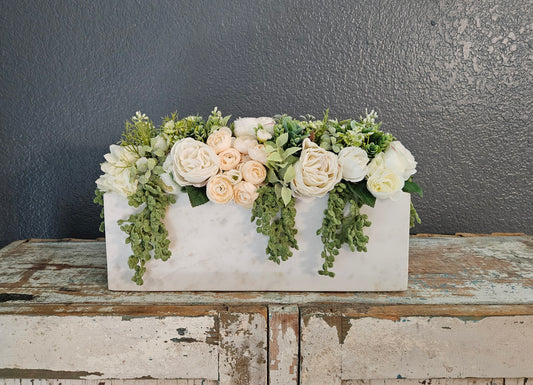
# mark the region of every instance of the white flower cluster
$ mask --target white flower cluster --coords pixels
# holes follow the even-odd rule
[[[258,196],[257,189],[266,179],[267,171],[265,167],[266,161],[265,147],[260,141],[267,137],[272,137],[273,132],[274,120],[270,118],[244,118],[235,121],[234,129],[236,137],[232,136],[231,130],[227,127],[223,127],[212,133],[204,143],[191,138],[182,139],[175,143],[163,166],[168,175],[172,175],[177,185],[182,186],[191,185],[197,187],[206,186],[206,192],[209,199],[216,203],[226,203],[232,200],[236,203],[250,209]]]
[[[113,192],[126,197],[134,193],[137,189],[138,181],[135,177],[135,162],[139,159],[139,155],[131,148],[124,147],[117,145],[110,145],[110,153],[103,156],[107,161],[101,164],[101,169],[104,173],[96,182],[98,189],[105,192]]]

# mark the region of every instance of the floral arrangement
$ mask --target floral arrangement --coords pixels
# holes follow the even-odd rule
[[[324,260],[318,274],[333,277],[333,263],[344,243],[353,251],[366,251],[367,238],[363,229],[371,225],[367,216],[359,212],[363,205],[374,206],[376,199],[394,199],[401,191],[422,194],[422,189],[411,179],[416,170],[416,163],[410,152],[390,134],[382,132],[374,110],[357,120],[350,119],[341,121],[329,119],[327,111],[321,121],[309,115],[298,120],[286,115],[256,118],[240,118],[229,124],[230,115],[223,117],[216,107],[206,121],[201,116],[189,116],[179,120],[177,113],[165,118],[159,128],[145,115],[138,112],[126,124],[122,139],[117,145],[112,145],[101,166],[104,173],[96,182],[97,186],[95,202],[103,205],[103,193],[112,192],[125,196],[132,207],[143,207],[141,212],[119,222],[133,251],[127,263],[134,272],[132,280],[142,286],[146,262],[152,258],[166,260],[170,257],[168,234],[164,224],[166,207],[175,202],[180,193],[186,193],[193,207],[210,201],[219,204],[235,203],[251,210],[251,219],[257,225],[257,231],[269,238],[266,253],[269,259],[278,264],[288,259],[298,247],[295,237],[295,200],[328,196],[328,206],[317,234],[324,245],[321,256]],[[411,203],[411,226],[421,221]]]

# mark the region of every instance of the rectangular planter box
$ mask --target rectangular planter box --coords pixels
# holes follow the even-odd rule
[[[296,226],[298,230],[297,239],[299,248],[290,259],[278,265],[267,259],[265,252],[267,237],[256,232],[255,224],[250,222],[251,211],[231,203],[221,204],[209,203],[192,208],[186,195],[180,194],[175,204],[168,208],[165,221],[169,234],[172,256],[168,261],[152,260],[147,263],[147,271],[144,276],[144,285],[140,286],[131,281],[132,272],[127,263],[131,250],[129,245],[125,243],[126,234],[120,230],[116,220],[128,218],[130,214],[140,211],[129,206],[126,199],[114,194],[106,193],[104,198],[108,276],[108,285],[110,290],[154,291],[398,291],[407,289],[409,234],[410,195],[403,192],[398,200],[377,200],[374,209],[365,205],[362,210],[373,224],[364,231],[370,238],[366,253],[352,252],[345,245],[336,259],[332,270],[337,274],[334,278],[317,275],[324,261],[321,257],[322,243],[315,231],[321,227],[324,210],[327,206],[327,197],[297,202]]]

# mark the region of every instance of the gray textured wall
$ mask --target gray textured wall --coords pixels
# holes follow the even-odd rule
[[[91,203],[96,179],[108,145],[118,140],[125,120],[140,109],[155,120],[177,109],[182,114],[207,114],[213,106],[236,116],[270,115],[282,112],[297,115],[308,113],[319,115],[329,106],[331,116],[342,118],[359,116],[366,108],[375,108],[384,122],[383,128],[399,137],[419,161],[417,180],[425,189],[425,198],[414,198],[424,223],[414,231],[437,233],[474,232],[532,232],[531,127],[533,71],[533,2],[522,0],[478,1],[261,1],[78,1],[0,1],[1,108],[0,128],[0,245],[25,237],[98,237],[99,209]]]

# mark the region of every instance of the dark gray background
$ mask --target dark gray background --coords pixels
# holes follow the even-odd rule
[[[423,221],[413,232],[447,233],[532,232],[531,129],[533,70],[533,22],[531,1],[330,1],[94,1],[1,1],[0,6],[1,104],[0,123],[0,246],[20,238],[98,237],[99,209],[92,203],[94,183],[109,145],[119,140],[124,121],[140,109],[155,120],[176,110],[182,115],[199,113],[206,116],[214,105],[236,117],[287,113],[296,116],[309,113],[319,116],[329,106],[332,118],[358,117],[366,108],[378,110],[384,129],[396,135],[412,152],[419,163],[416,179],[426,192],[423,199],[413,198]]]

